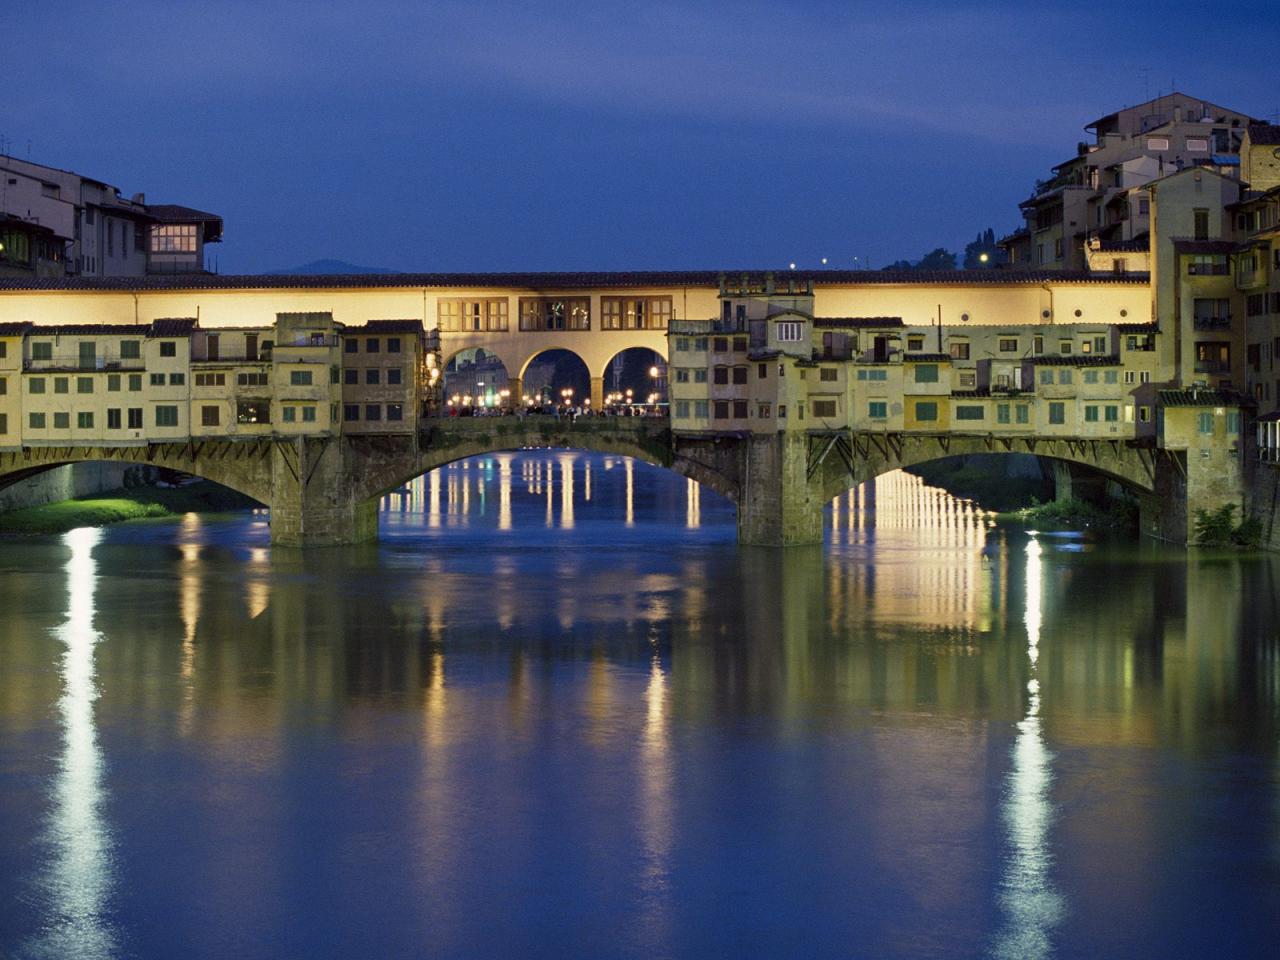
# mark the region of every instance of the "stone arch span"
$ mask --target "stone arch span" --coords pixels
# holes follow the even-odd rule
[[[227,441],[156,443],[140,446],[117,447],[76,445],[31,447],[16,451],[0,452],[0,489],[55,468],[81,463],[102,462],[161,467],[212,481],[265,504],[271,503],[273,442],[264,439],[253,441]]]
[[[733,470],[722,470],[714,459],[701,456],[697,449],[676,449],[665,420],[638,418],[582,418],[575,422],[538,417],[506,418],[459,418],[440,421],[419,437],[417,447],[409,457],[375,438],[353,443],[348,450],[355,459],[356,499],[374,500],[401,487],[422,474],[454,462],[476,456],[529,449],[562,449],[604,453],[628,457],[669,470],[695,481],[736,504],[739,498],[739,483]]]
[[[817,487],[822,503],[828,503],[849,489],[889,471],[956,456],[975,454],[1028,454],[1077,466],[1116,482],[1138,495],[1155,492],[1157,467],[1163,451],[1122,441],[1088,439],[1002,438],[940,434],[851,433],[809,437],[809,459],[811,480]]]

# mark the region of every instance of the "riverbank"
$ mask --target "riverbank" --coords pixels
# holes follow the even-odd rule
[[[226,512],[250,509],[261,505],[246,496],[207,481],[196,481],[176,487],[133,487],[11,511],[0,515],[0,535],[32,535],[61,533],[78,527],[107,525],[135,520],[172,517],[191,512]]]
[[[1119,533],[1137,530],[1138,517],[1135,506],[1124,502],[1114,501],[1104,508],[1076,499],[1036,503],[1020,509],[996,512],[996,523],[1015,524],[1045,530],[1075,530],[1096,529]]]

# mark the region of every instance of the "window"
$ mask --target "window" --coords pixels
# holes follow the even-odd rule
[[[344,351],[347,353],[354,353],[358,352],[358,340],[353,337],[347,337],[344,342]]]
[[[197,251],[197,243],[196,224],[169,224],[167,225],[153,225],[150,229],[150,246],[152,254],[194,253]]]
[[[707,419],[709,405],[708,401],[702,400],[694,401],[694,417],[701,419]]]
[[[66,377],[55,377],[53,381],[55,394],[65,394],[69,393],[69,379]]]
[[[1073,383],[1073,371],[1069,368],[1062,368],[1059,373],[1059,384],[1068,385]]]
[[[961,371],[959,374],[959,386],[963,389],[972,389],[976,388],[976,371]]]
[[[969,342],[962,342],[958,341],[950,343],[949,348],[950,355],[952,359],[967,360],[970,358],[970,346]]]
[[[46,383],[44,378],[40,377],[34,377],[29,380],[29,394],[44,394],[46,391]]]
[[[939,376],[937,364],[917,364],[914,368],[914,381],[917,383],[934,383],[938,382]]]
[[[712,352],[721,353],[729,352],[729,339],[726,337],[713,338],[712,345]]]
[[[736,366],[732,368],[732,379],[734,384],[739,385],[747,383],[747,378],[748,370],[746,366]]]
[[[43,430],[46,426],[46,414],[33,412],[29,414],[29,429],[38,430]]]
[[[466,332],[493,331],[504,332],[508,330],[509,302],[507,298],[491,298],[487,299],[443,299],[438,302],[437,312],[438,328],[444,332]]]
[[[127,411],[127,425],[128,429],[142,429],[143,425],[143,408],[129,408]]]
[[[887,419],[887,401],[870,401],[868,404],[868,416],[872,419]]]
[[[316,407],[312,405],[302,406],[302,422],[316,422]]]
[[[165,383],[165,374],[161,373],[151,373],[149,376],[149,381],[151,386],[163,386]]]
[[[226,377],[225,373],[196,373],[194,379],[196,387],[205,386],[225,386],[226,381]]]
[[[780,342],[798,342],[802,340],[804,329],[804,323],[797,321],[779,321],[776,325],[776,339]]]
[[[1016,423],[1021,424],[1029,424],[1029,414],[1030,408],[1028,404],[1018,404],[1015,409]]]
[[[1104,383],[1115,385],[1118,381],[1118,370],[1106,370],[1104,373]]]
[[[7,395],[7,377],[0,377],[0,396]]]
[[[403,421],[403,405],[398,403],[388,403],[386,409],[386,419],[389,421]]]
[[[1098,384],[1098,370],[1085,370],[1082,374],[1083,382],[1086,384]]]
[[[707,383],[707,370],[700,368],[694,370],[694,383]]]
[[[1118,422],[1119,418],[1119,407],[1116,405],[1106,405],[1104,408],[1104,421],[1110,423]]]
[[[185,385],[185,373],[171,373],[169,376],[169,386],[180,386]]]
[[[158,427],[178,427],[178,410],[177,406],[171,405],[157,405],[155,408],[155,425]]]
[[[912,335],[907,337],[907,351],[922,351],[924,348],[924,337]]]
[[[1044,352],[1044,340],[1043,336],[1035,336],[1033,339],[1033,353],[1037,355],[1042,355]]]
[[[33,342],[31,345],[31,356],[33,360],[46,361],[52,359],[52,342]]]
[[[857,380],[862,381],[887,381],[887,370],[881,369],[858,369],[856,376]]]
[[[675,350],[678,352],[689,352],[689,339],[686,337],[680,337],[675,339]]]
[[[996,409],[997,415],[997,423],[1006,425],[1011,422],[1010,413],[1010,404],[998,404]]]
[[[1039,371],[1039,382],[1043,385],[1054,384],[1054,371],[1046,368]]]
[[[704,337],[699,337],[693,339],[693,350],[697,352],[704,352],[707,350],[708,342],[708,338]]]
[[[957,405],[955,409],[956,419],[970,421],[983,420],[985,416],[984,406],[980,405]]]
[[[93,341],[80,341],[78,344],[78,359],[80,368],[92,368],[96,366],[96,343]]]
[[[1209,239],[1209,213],[1208,209],[1197,209],[1193,211],[1193,238],[1196,240],[1205,240]]]
[[[1073,345],[1071,341],[1067,340],[1064,340],[1059,342],[1059,353],[1062,355],[1070,355],[1073,351]]]
[[[111,408],[107,410],[107,428],[110,430],[117,430],[121,428],[122,422],[121,409],[117,408]]]
[[[121,389],[121,376],[118,374],[112,374],[107,376],[107,388],[108,392],[119,392]]]
[[[675,415],[677,419],[685,419],[689,418],[690,412],[690,403],[686,400],[680,400],[675,402]]]
[[[1170,146],[1170,140],[1166,137],[1147,137],[1146,144],[1147,151],[1164,151],[1168,150]]]
[[[689,370],[686,368],[675,368],[674,374],[675,382],[680,383],[689,383]]]
[[[365,381],[367,385],[378,385],[380,382],[380,370],[377,368],[368,368],[365,372]]]
[[[128,378],[128,390],[131,392],[140,392],[143,386],[141,374],[130,374]]]
[[[161,341],[159,345],[159,357],[170,358],[176,357],[176,341]]]
[[[1208,152],[1208,139],[1201,137],[1187,137],[1185,143],[1187,152]]]
[[[714,409],[715,419],[720,420],[728,419],[729,415],[729,405],[728,401],[719,400],[714,402]]]
[[[1087,405],[1084,409],[1084,419],[1086,423],[1096,423],[1099,419],[1099,408],[1095,405]]]
[[[76,392],[79,394],[92,394],[94,386],[93,377],[76,377]]]
[[[1228,411],[1226,415],[1226,429],[1229,434],[1238,434],[1240,431],[1240,413],[1237,411]]]
[[[237,423],[246,424],[270,424],[270,405],[268,400],[244,400],[237,402]]]
[[[1049,424],[1060,425],[1065,424],[1065,404],[1061,402],[1051,402],[1049,405]]]
[[[917,401],[915,404],[916,420],[920,422],[931,422],[938,420],[938,410],[936,402],[929,402]]]
[[[387,353],[401,353],[401,339],[397,337],[391,337],[387,339]]]
[[[294,370],[290,372],[290,386],[308,386],[312,385],[312,371],[306,370]]]
[[[748,347],[747,339],[743,337],[735,337],[733,343],[733,350],[737,353],[744,353],[747,351]]]
[[[601,297],[601,328],[612,330],[655,329],[666,329],[671,318],[673,310],[671,297]]]
[[[1139,375],[1139,383],[1144,384],[1151,382],[1151,371],[1141,371]]]
[[[365,407],[365,421],[381,421],[381,405],[375,404],[367,404]]]
[[[359,382],[359,371],[354,368],[346,368],[344,371],[344,383],[350,385],[357,385]]]
[[[402,371],[398,368],[391,368],[386,371],[387,375],[386,382],[390,385],[400,385],[402,382]]]
[[[220,421],[219,407],[214,405],[205,405],[201,407],[201,422],[203,426],[218,426]]]
[[[998,342],[998,348],[1000,352],[1016,352],[1018,349],[1018,340],[1015,338],[1000,338]]]
[[[7,357],[7,342],[0,341],[0,359],[3,359]]]
[[[1136,372],[1131,370],[1126,370],[1124,373],[1124,384],[1133,384],[1136,380]]]
[[[748,404],[746,400],[733,400],[733,417],[736,419],[746,419],[748,415]]]
[[[763,402],[758,405],[757,417],[760,419],[772,419],[772,412],[771,403]]]
[[[368,338],[365,342],[365,353],[378,353],[380,349],[380,340],[377,338]]]
[[[822,367],[820,370],[820,381],[827,382],[836,382],[838,378],[838,370],[834,367]],[[765,365],[761,364],[762,370]]]
[[[834,418],[837,414],[837,403],[834,399],[828,400],[815,399],[812,404],[814,417],[819,418]]]
[[[713,382],[718,385],[727,385],[729,382],[729,368],[724,366],[715,366],[714,371]]]
[[[588,298],[519,298],[520,329],[524,331],[549,331],[586,330],[590,329],[590,302]]]

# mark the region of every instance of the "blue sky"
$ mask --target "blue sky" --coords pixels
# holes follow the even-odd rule
[[[1280,110],[1280,16],[1260,16],[1241,29],[1236,10],[1174,0],[1090,9],[1075,3],[653,3],[578,3],[202,2],[24,4],[5,11],[8,93],[0,107],[0,134],[17,154],[86,173],[158,202],[178,202],[218,212],[226,221],[226,241],[215,249],[221,272],[258,272],[325,257],[404,270],[502,270],[755,267],[889,262],[942,244],[958,250],[983,227],[1003,233],[1018,223],[1016,205],[1051,165],[1070,157],[1089,120],[1172,88],[1266,118]]]

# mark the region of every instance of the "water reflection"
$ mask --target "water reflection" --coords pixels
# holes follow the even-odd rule
[[[1040,717],[1041,695],[1038,666],[1042,611],[1043,579],[1040,542],[1032,536],[1026,546],[1025,615],[1029,669],[1027,713],[1019,723],[1001,815],[1011,849],[1006,856],[1001,884],[1001,903],[1006,916],[996,943],[995,956],[1013,958],[1044,958],[1052,954],[1051,933],[1062,915],[1062,899],[1055,889],[1050,876],[1052,861],[1049,833],[1053,813],[1049,793],[1052,782],[1052,755],[1045,746]]]
[[[57,632],[64,649],[61,664],[63,691],[58,706],[63,732],[63,745],[46,836],[53,849],[46,878],[50,915],[32,950],[34,956],[93,958],[115,956],[117,944],[106,913],[111,892],[112,837],[102,811],[106,797],[102,784],[104,763],[95,725],[94,704],[98,696],[94,651],[100,637],[94,627],[97,572],[92,550],[101,538],[101,530],[85,528],[66,533],[63,541],[72,553],[66,565],[68,598],[67,619]]]

